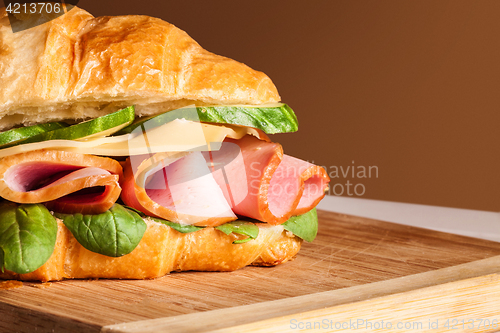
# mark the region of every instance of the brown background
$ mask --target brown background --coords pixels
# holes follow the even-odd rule
[[[96,15],[145,14],[162,18],[185,30],[204,47],[213,52],[236,59],[268,74],[279,89],[282,99],[296,111],[300,121],[299,133],[274,136],[275,140],[283,143],[286,153],[326,166],[331,172],[334,166],[378,166],[379,178],[364,179],[348,177],[334,178],[332,184],[345,184],[348,180],[354,184],[362,183],[366,188],[365,198],[496,211],[500,210],[499,144],[500,140],[500,1],[417,0],[339,1],[292,1],[288,0],[230,1],[172,1],[82,0],[78,5]]]

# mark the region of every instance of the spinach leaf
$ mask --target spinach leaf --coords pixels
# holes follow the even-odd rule
[[[223,232],[228,235],[232,233],[236,233],[248,236],[249,237],[241,240],[237,240],[232,243],[239,244],[244,243],[256,238],[259,232],[259,228],[254,224],[249,222],[243,221],[233,221],[222,225],[215,228]],[[179,232],[184,233],[189,233],[198,231],[206,227],[202,227],[190,225],[185,225],[161,219],[153,217],[148,217],[153,221],[164,224]]]
[[[238,244],[245,243],[258,237],[259,231],[259,227],[252,223],[244,221],[234,221],[215,227],[219,230],[223,232],[227,235],[234,233],[244,235],[249,237],[244,239],[234,241],[233,244]]]
[[[152,217],[148,217],[152,220],[156,222],[164,224],[179,232],[184,233],[188,233],[195,232],[204,228],[205,227],[201,227],[190,225],[184,225],[182,224],[169,221],[158,218]]]
[[[318,228],[318,222],[316,208],[304,214],[297,216],[293,216],[289,219],[283,224],[285,230],[287,230],[291,232],[295,235],[299,237],[308,242],[312,242],[315,238],[317,234]]]
[[[256,238],[259,232],[259,228],[252,223],[244,221],[235,221],[216,227],[216,228],[228,235],[232,233],[237,233],[249,236],[249,237],[245,239],[239,240],[232,242],[235,244],[239,244],[244,243]],[[184,233],[189,233],[198,231],[206,228],[192,225],[187,225],[181,224],[158,218],[148,216],[153,221],[166,225],[179,232]],[[144,217],[147,216],[143,213],[133,208],[126,206],[124,206],[128,209],[136,211],[139,214]]]
[[[119,257],[130,253],[136,248],[148,227],[139,214],[116,203],[113,207],[104,213],[95,215],[69,214],[62,214],[56,213],[57,217],[63,220],[64,224],[71,232],[81,245],[90,251],[112,257]]]
[[[297,216],[293,216],[283,224],[285,230],[289,231],[306,241],[311,242],[315,239],[318,229],[318,222],[316,208],[304,214]],[[241,216],[239,220],[224,224],[215,228],[228,235],[232,233],[236,233],[248,236],[248,238],[235,241],[234,244],[239,244],[247,242],[258,237],[259,230],[258,223],[264,223],[260,221],[247,217]],[[153,217],[148,217],[156,222],[164,224],[181,233],[186,233],[195,232],[204,228],[191,225],[184,225]],[[135,211],[145,218],[145,214],[127,206],[124,207]]]
[[[177,231],[183,233],[188,233],[195,232],[204,228],[205,227],[199,227],[191,225],[185,225],[178,223],[173,222],[159,218],[155,217],[149,216],[138,210],[134,208],[128,206],[124,206],[125,208],[133,211],[137,213],[142,217],[144,218],[146,217],[158,223],[161,223],[168,226]]]
[[[19,205],[12,203],[2,203],[0,206],[0,267],[2,271],[5,269],[20,274],[26,274],[34,271],[43,265],[50,257],[53,253],[57,237],[57,232],[58,228],[56,220],[42,204],[33,204]]]
[[[128,206],[124,206],[125,208],[133,211],[140,215],[142,218],[147,217],[154,221],[158,223],[161,223],[168,226],[177,231],[183,233],[188,233],[195,232],[204,228],[205,227],[199,227],[191,225],[185,225],[178,223],[173,222],[159,218],[149,216],[138,210],[134,208]]]
[[[137,214],[144,218],[145,217],[147,217],[147,215],[139,210],[136,209],[132,207],[125,205],[120,205],[126,209],[136,212]]]

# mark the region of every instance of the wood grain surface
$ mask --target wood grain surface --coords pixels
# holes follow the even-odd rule
[[[476,239],[363,218],[319,211],[320,227],[317,239],[312,243],[304,245],[296,260],[273,268],[248,267],[231,273],[188,272],[172,274],[156,280],[99,280],[83,281],[77,280],[52,283],[48,286],[35,283],[24,283],[24,287],[11,290],[0,290],[0,331],[21,332],[54,332],[63,331],[98,332],[106,325],[105,331],[119,331],[118,325],[140,321],[172,319],[203,312],[207,316],[218,313],[229,313],[245,306],[259,306],[268,302],[295,303],[295,313],[313,310],[300,302],[300,297],[315,299],[324,293],[341,292],[360,296],[355,299],[346,299],[344,303],[349,303],[494,273],[500,260],[494,256],[500,255],[500,243]],[[268,319],[256,317],[252,321]],[[356,290],[365,290],[358,295]]]

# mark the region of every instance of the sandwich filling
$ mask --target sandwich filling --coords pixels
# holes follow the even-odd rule
[[[210,124],[178,117],[187,114],[183,111],[172,119],[173,111],[150,119],[131,122],[129,118],[123,118],[122,124],[115,122],[106,128],[98,118],[92,121],[101,126],[99,131],[87,125],[78,139],[66,140],[60,131],[73,127],[83,128],[81,124],[52,127],[41,135],[39,131],[32,135],[7,145],[0,153],[0,196],[8,201],[0,209],[6,216],[0,223],[5,225],[4,230],[18,229],[18,237],[2,237],[0,228],[1,268],[20,274],[30,273],[45,264],[54,248],[57,220],[61,220],[80,244],[88,250],[108,257],[120,257],[131,253],[139,244],[147,227],[145,220],[165,225],[180,233],[196,232],[211,226],[225,234],[234,234],[234,246],[257,239],[262,224],[283,225],[285,229],[308,241],[313,240],[317,230],[317,216],[314,208],[324,195],[329,181],[324,169],[304,161],[283,154],[281,145],[271,142],[262,130],[235,124]],[[38,241],[38,246],[12,251],[17,245],[27,243],[22,237],[24,232],[45,241]],[[34,226],[39,218],[52,226],[42,231]],[[31,261],[25,262],[26,256],[32,256]],[[33,257],[34,252],[45,254]],[[22,214],[29,223],[23,223]]]

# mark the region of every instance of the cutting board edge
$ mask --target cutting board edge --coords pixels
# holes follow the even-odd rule
[[[285,316],[281,316],[257,322],[209,331],[211,333],[281,333],[301,329],[333,332],[349,330],[396,332],[409,331],[417,331],[448,332],[454,330],[473,333],[483,332],[497,332],[500,327],[500,274],[489,275],[447,283],[366,300]]]
[[[466,280],[500,274],[500,255],[489,258],[454,266],[403,277],[351,287],[295,297],[224,309],[209,311],[198,313],[104,326],[100,332],[107,333],[139,333],[155,332],[166,329],[170,332],[207,332],[260,322],[280,317],[315,311],[378,298],[451,283],[460,283]],[[500,306],[496,311],[500,311]]]
[[[33,327],[42,332],[64,332],[77,331],[81,333],[92,333],[99,332],[102,328],[100,325],[76,320],[71,318],[54,314],[42,312],[34,309],[29,309],[12,304],[0,302],[0,318],[4,318],[3,316],[15,317],[17,321],[11,322],[0,322],[0,332],[7,332],[30,333],[33,331]],[[25,322],[30,322],[30,325],[21,325]]]

